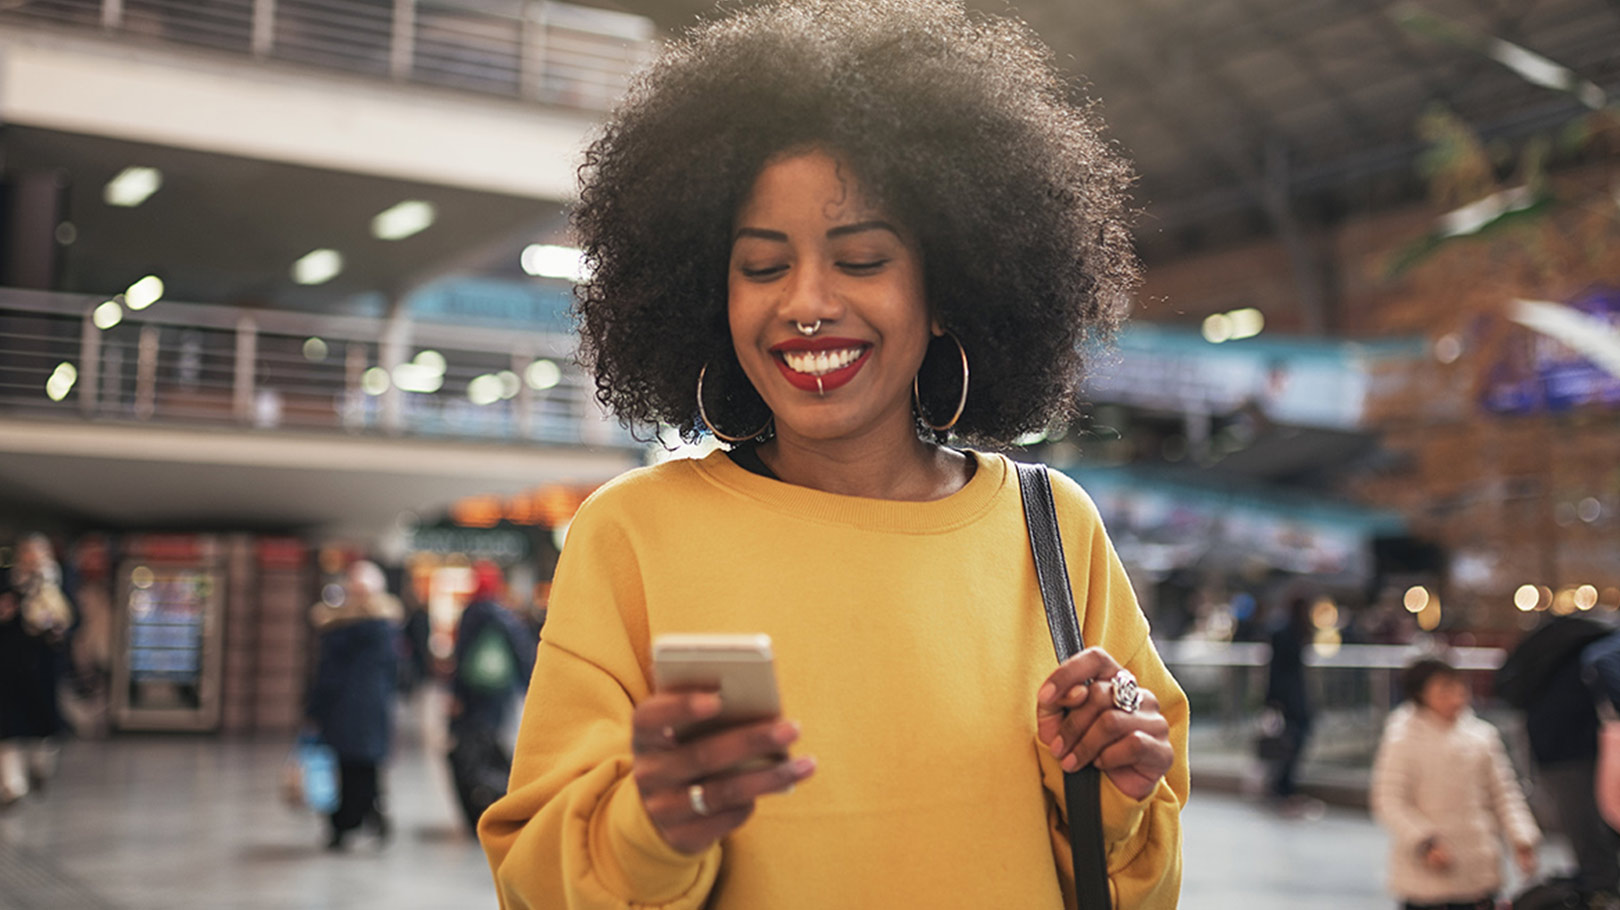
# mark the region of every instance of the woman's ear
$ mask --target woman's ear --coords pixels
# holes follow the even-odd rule
[[[930,330],[933,337],[942,337],[945,333],[945,331],[936,318],[930,318]]]

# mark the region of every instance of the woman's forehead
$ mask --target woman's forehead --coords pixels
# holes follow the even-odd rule
[[[761,219],[824,222],[830,225],[882,218],[888,220],[882,207],[874,203],[846,159],[822,149],[812,148],[783,153],[771,158],[760,171],[737,213],[737,227],[761,226],[751,223]]]

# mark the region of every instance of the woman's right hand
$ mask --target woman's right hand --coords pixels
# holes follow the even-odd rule
[[[719,696],[711,692],[655,692],[636,707],[632,719],[633,777],[649,818],[668,844],[689,856],[699,853],[747,821],[759,796],[788,791],[815,771],[815,760],[809,757],[785,758],[787,747],[799,738],[798,726],[779,717],[730,727],[688,739],[679,738],[676,732],[720,713]],[[763,768],[738,771],[738,765],[761,759],[770,763]]]

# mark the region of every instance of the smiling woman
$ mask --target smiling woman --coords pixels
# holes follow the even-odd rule
[[[1098,866],[1084,878],[1122,908],[1166,908],[1178,901],[1181,805],[1186,797],[1186,699],[1163,665],[1091,499],[1067,477],[1052,476],[1054,505],[1086,652],[1054,662],[1013,462],[951,443],[997,446],[1069,418],[1087,343],[1110,333],[1138,276],[1124,213],[1129,167],[1106,147],[1097,122],[1050,70],[1045,49],[1015,21],[973,17],[949,0],[788,0],[703,25],[646,71],[588,152],[576,224],[588,269],[577,309],[599,399],[629,422],[667,422],[692,440],[712,432],[729,450],[631,473],[599,490],[578,512],[559,563],[507,796],[486,812],[479,827],[506,908],[1077,907],[1064,774],[1092,764],[1101,774]],[[666,634],[747,635],[774,664],[780,716],[736,716],[729,706],[760,703],[714,670],[718,692],[658,687],[654,639]]]

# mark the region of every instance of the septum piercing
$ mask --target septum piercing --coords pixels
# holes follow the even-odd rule
[[[818,319],[808,326],[804,323],[795,321],[795,327],[800,334],[806,337],[812,336],[818,332],[823,320]]]

